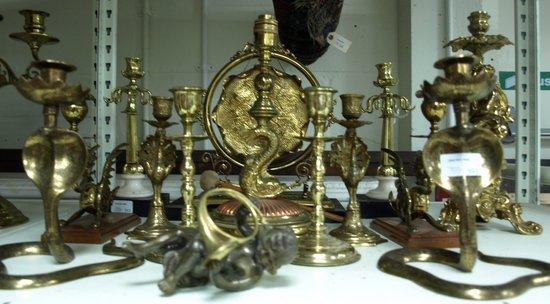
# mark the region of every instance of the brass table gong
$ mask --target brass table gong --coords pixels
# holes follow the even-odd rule
[[[436,184],[449,191],[458,208],[461,219],[459,225],[460,253],[441,249],[397,249],[384,254],[378,262],[378,266],[382,271],[409,279],[422,286],[436,292],[459,298],[482,300],[489,300],[509,298],[516,296],[533,287],[550,284],[550,264],[534,260],[514,258],[488,256],[477,251],[476,221],[476,200],[485,187],[492,183],[499,176],[503,158],[503,151],[498,138],[491,131],[474,126],[470,121],[470,103],[489,95],[495,84],[495,77],[482,71],[473,76],[472,69],[480,61],[475,57],[444,58],[436,63],[435,67],[444,70],[445,76],[436,78],[433,84],[425,82],[423,88],[425,95],[452,103],[455,111],[457,125],[431,135],[423,150],[423,159],[426,172]],[[524,276],[499,285],[478,285],[452,282],[437,277],[425,271],[406,264],[412,262],[433,262],[445,264],[466,272],[472,271],[477,258],[488,263],[530,268],[541,272]]]
[[[243,50],[234,55],[228,63],[214,77],[206,93],[203,119],[207,134],[218,154],[236,166],[241,167],[239,183],[244,194],[259,199],[259,206],[266,223],[275,226],[287,226],[292,228],[296,234],[303,234],[309,225],[311,215],[295,202],[282,198],[280,194],[301,184],[299,182],[287,185],[281,182],[273,175],[276,171],[299,163],[310,155],[311,147],[299,152],[309,121],[306,105],[301,96],[301,82],[298,78],[272,66],[273,58],[288,63],[305,76],[311,85],[318,85],[318,81],[306,67],[298,62],[294,56],[280,45],[278,38],[278,23],[272,15],[260,15],[254,25],[254,44],[246,44]],[[233,200],[219,206],[212,215],[217,224],[228,229],[235,229],[235,213],[241,204]],[[258,64],[239,74],[226,77],[229,72],[240,65],[258,59]],[[224,84],[217,104],[213,103],[216,91],[220,84]]]

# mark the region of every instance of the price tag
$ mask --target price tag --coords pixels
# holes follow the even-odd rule
[[[114,200],[111,206],[111,212],[126,213],[133,213],[133,203],[132,201],[122,200]]]
[[[351,41],[339,34],[335,32],[332,32],[328,34],[327,38],[327,42],[339,50],[345,53],[347,52],[350,47],[352,43]]]
[[[482,166],[484,162],[481,154],[477,153],[451,153],[449,154],[444,154],[440,155],[441,169],[441,175],[444,177],[475,176],[482,176]]]

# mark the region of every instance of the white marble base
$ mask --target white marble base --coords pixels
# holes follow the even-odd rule
[[[147,177],[143,174],[121,174],[117,176],[117,181],[120,187],[115,195],[119,197],[132,198],[140,198],[151,197],[153,194],[151,183]]]
[[[397,195],[397,189],[395,185],[395,181],[399,178],[391,176],[375,176],[378,181],[378,187],[366,193],[366,196],[370,198],[383,200],[387,200],[390,192],[393,192],[394,197],[398,196]]]

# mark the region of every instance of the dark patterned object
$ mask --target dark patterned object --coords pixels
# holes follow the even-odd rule
[[[326,39],[329,33],[335,31],[338,25],[343,4],[343,0],[273,0],[276,18],[279,23],[279,34],[280,40],[298,59],[303,64],[308,65],[313,63],[325,53],[329,46]]]
[[[232,251],[219,261],[207,260],[205,254],[205,245],[196,228],[186,228],[172,233],[166,234],[144,244],[125,243],[123,248],[131,252],[137,257],[146,256],[150,253],[159,249],[164,252],[163,264],[164,268],[164,279],[159,282],[158,286],[165,294],[172,294],[178,288],[201,286],[211,282],[217,287],[229,291],[239,291],[252,288],[262,276],[264,270],[271,274],[275,274],[277,269],[293,261],[297,251],[297,239],[291,228],[277,228],[267,225],[262,225],[256,237],[248,243]],[[249,213],[248,209],[240,208],[237,212],[237,227],[242,235],[249,235],[253,232],[246,219]]]

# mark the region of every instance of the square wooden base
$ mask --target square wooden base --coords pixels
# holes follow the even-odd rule
[[[137,215],[125,213],[109,213],[103,218],[99,230],[92,227],[95,217],[91,214],[87,214],[78,219],[67,226],[60,227],[61,236],[66,243],[78,243],[103,244],[119,234],[123,233],[140,224],[141,220]]]
[[[458,234],[457,232],[447,232],[439,230],[431,225],[425,219],[415,219],[412,224],[416,231],[410,231],[400,218],[378,218],[373,220],[370,226],[372,229],[396,243],[404,247],[411,248],[452,248],[460,246]]]

